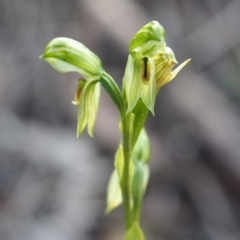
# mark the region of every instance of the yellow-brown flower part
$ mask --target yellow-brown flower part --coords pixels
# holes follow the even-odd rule
[[[86,82],[86,80],[84,79],[80,79],[79,78],[78,83],[75,94],[75,100],[73,101],[72,102],[73,105],[78,105],[80,104],[81,94],[83,90],[84,86]]]
[[[181,69],[189,63],[191,59],[189,59],[185,61],[176,68],[176,69],[172,71],[173,66],[174,66],[178,63],[172,50],[168,47],[166,47],[164,53],[155,54],[153,57],[155,65],[156,84],[157,90],[158,92],[160,89],[160,88],[169,82],[174,78],[175,78],[178,73],[179,73]]]

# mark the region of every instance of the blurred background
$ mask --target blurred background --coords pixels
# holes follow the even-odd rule
[[[150,163],[151,177],[144,201],[141,224],[148,240],[240,240],[240,102],[240,1],[236,0],[147,0],[61,0],[0,0],[0,240],[123,240],[124,227],[122,206],[115,210],[108,216],[104,216],[106,188],[108,179],[113,168],[113,159],[120,137],[118,128],[119,114],[103,88],[97,120],[94,140],[84,132],[80,141],[75,138],[77,107],[72,104],[79,75],[74,73],[60,74],[38,57],[42,54],[46,45],[51,39],[61,36],[73,38],[83,43],[100,57],[107,72],[111,74],[120,86],[128,54],[128,45],[131,38],[139,28],[152,20],[158,20],[165,28],[167,44],[173,49],[179,62],[192,58],[191,63],[181,71],[177,78],[161,90],[157,98],[154,118],[149,115],[146,125],[152,144],[152,155]]]

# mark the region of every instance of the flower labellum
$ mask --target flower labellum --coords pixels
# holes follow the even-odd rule
[[[174,78],[175,78],[178,73],[179,73],[181,69],[189,63],[191,59],[189,59],[184,62],[180,65],[173,71],[172,72],[172,67],[177,64],[177,62],[174,54],[172,50],[168,47],[166,47],[165,52],[154,55],[154,59],[156,75],[156,83],[157,91],[159,91],[161,87],[168,83],[169,82]]]
[[[72,101],[72,104],[75,105],[79,105],[80,103],[80,97],[83,89],[86,82],[86,80],[84,79],[80,79],[79,78],[78,83],[75,95],[75,101]]]

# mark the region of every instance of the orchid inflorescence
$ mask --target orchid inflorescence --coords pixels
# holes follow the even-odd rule
[[[84,77],[79,79],[75,95],[75,100],[71,103],[78,105],[77,136],[79,138],[86,125],[88,125],[88,133],[92,137],[100,98],[100,86],[103,86],[117,107],[121,116],[120,127],[122,138],[116,153],[114,163],[114,169],[109,181],[107,192],[107,201],[106,214],[123,203],[125,215],[126,229],[125,240],[140,240],[144,239],[144,235],[140,225],[140,214],[142,201],[147,185],[149,177],[149,169],[147,164],[149,160],[151,151],[150,142],[145,129],[144,124],[149,111],[154,115],[154,106],[156,97],[160,89],[174,78],[179,72],[190,60],[190,58],[173,70],[172,69],[177,63],[174,53],[165,43],[165,29],[156,21],[152,21],[141,28],[134,36],[130,42],[129,49],[129,54],[123,80],[122,92],[113,79],[104,69],[101,61],[95,54],[82,44],[74,40],[67,38],[54,38],[47,46],[45,51],[41,57],[48,62],[58,71],[63,73],[70,72],[79,72]]]

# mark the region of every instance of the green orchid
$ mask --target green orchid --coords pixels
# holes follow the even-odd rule
[[[166,47],[166,44],[164,40],[165,32],[162,26],[156,21],[152,21],[141,28],[134,36],[130,43],[130,54],[128,58],[127,64],[123,81],[123,91],[127,100],[127,113],[131,112],[139,100],[140,98],[145,105],[152,113],[154,116],[154,107],[156,96],[160,88],[175,77],[178,73],[190,60],[190,59],[186,61],[171,73],[172,68],[177,62],[173,52],[170,48]]]
[[[150,173],[148,163],[151,153],[151,144],[144,126],[149,110],[154,116],[154,108],[156,96],[161,88],[166,84],[171,81],[190,60],[190,58],[173,70],[173,68],[177,63],[174,53],[165,43],[165,29],[156,21],[152,21],[141,28],[134,36],[130,42],[129,47],[129,55],[123,79],[122,93],[113,78],[104,70],[101,60],[90,50],[82,44],[72,39],[64,38],[55,38],[48,44],[41,58],[47,61],[54,68],[58,71],[63,73],[70,72],[77,72],[83,77],[78,80],[75,96],[74,105],[78,105],[77,134],[78,139],[87,125],[89,135],[93,137],[93,130],[96,119],[100,97],[101,86],[103,86],[115,104],[121,116],[120,127],[122,138],[117,150],[114,161],[114,168],[110,178],[107,190],[107,200],[106,213],[110,213],[114,209],[123,203],[125,216],[126,230],[124,240],[145,240],[144,234],[140,226],[140,217],[142,202],[147,186]]]
[[[88,132],[90,136],[93,136],[93,129],[97,114],[100,97],[100,86],[99,82],[102,82],[102,84],[112,97],[118,108],[122,111],[121,93],[113,79],[106,73],[99,58],[84,45],[72,39],[66,38],[54,38],[46,47],[44,53],[40,57],[50,63],[50,65],[58,71],[63,73],[70,72],[77,72],[82,75],[85,79],[80,79],[78,83],[75,95],[75,101],[71,102],[75,105],[79,105],[78,116],[77,137],[79,138],[86,125],[88,124]]]

